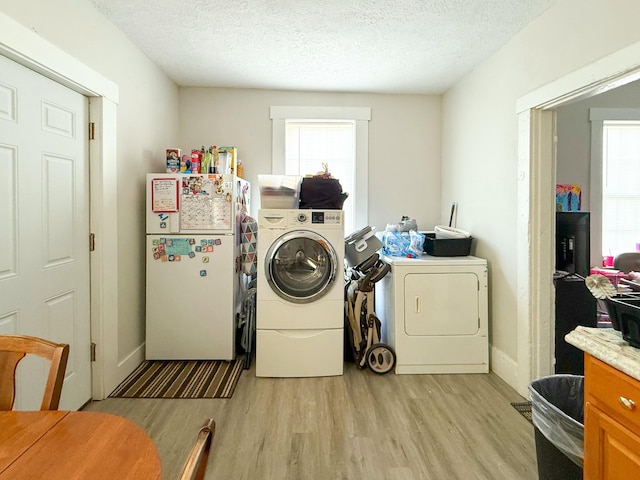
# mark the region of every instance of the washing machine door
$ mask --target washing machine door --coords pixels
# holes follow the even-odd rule
[[[281,298],[294,303],[311,303],[325,295],[337,279],[338,269],[343,267],[338,265],[337,255],[331,244],[321,235],[312,231],[298,230],[286,233],[273,242],[265,257],[265,271],[268,284]]]

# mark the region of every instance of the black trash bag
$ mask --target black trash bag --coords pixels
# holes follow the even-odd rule
[[[539,480],[578,480],[582,479],[584,423],[584,375],[559,374],[541,378],[532,382],[529,386],[532,404],[532,417],[535,430],[535,435]]]
[[[302,179],[300,190],[299,208],[304,209],[342,209],[344,202],[349,194],[342,191],[342,187],[338,179],[328,178],[321,176],[317,177],[306,177]]]

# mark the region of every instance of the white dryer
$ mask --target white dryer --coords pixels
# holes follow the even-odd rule
[[[391,267],[391,272],[375,285],[375,296],[376,312],[382,320],[382,340],[393,348],[396,354],[395,374],[479,373],[487,373],[489,368],[488,323],[488,268],[486,260],[476,257],[441,257],[424,255],[420,258],[382,257]]]
[[[343,375],[344,328],[344,223],[342,210],[294,210],[263,209],[258,212],[256,335],[256,375],[260,377],[305,377]]]

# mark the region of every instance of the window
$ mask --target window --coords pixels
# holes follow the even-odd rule
[[[344,191],[350,194],[343,207],[345,214],[345,236],[367,225],[368,122],[370,117],[370,108],[316,107],[272,107],[273,134],[272,173],[297,175],[314,174],[322,169],[322,163],[328,164],[330,171],[335,178],[339,179]]]
[[[640,109],[628,108],[590,108],[590,119],[592,124],[591,147],[591,174],[590,195],[592,255],[602,256],[615,255],[636,249],[636,243],[640,242],[640,157]]]
[[[297,175],[313,174],[321,170],[323,164],[327,164],[330,172],[334,178],[338,178],[344,191],[350,193],[343,206],[344,213],[345,231],[355,231],[354,207],[353,193],[355,189],[355,121],[299,121],[287,120],[286,127],[285,174]]]
[[[636,243],[640,241],[640,122],[619,122],[605,121],[603,128],[603,138],[602,229],[603,255],[617,255],[621,253],[635,250]]]

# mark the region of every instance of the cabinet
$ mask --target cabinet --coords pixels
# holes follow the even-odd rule
[[[596,300],[586,286],[584,278],[574,275],[554,277],[555,297],[555,373],[566,373],[584,375],[583,360],[584,356],[581,350],[566,342],[564,336],[578,326],[597,327],[596,310]]]
[[[584,480],[623,480],[640,478],[640,382],[597,359],[589,354],[585,354],[585,385]]]
[[[418,259],[394,257],[383,257],[391,266],[390,273],[376,284],[375,296],[376,312],[382,323],[382,340],[396,351],[395,374],[444,373],[487,373],[489,369],[488,356],[488,273],[486,260],[475,257],[438,257],[424,256]]]

